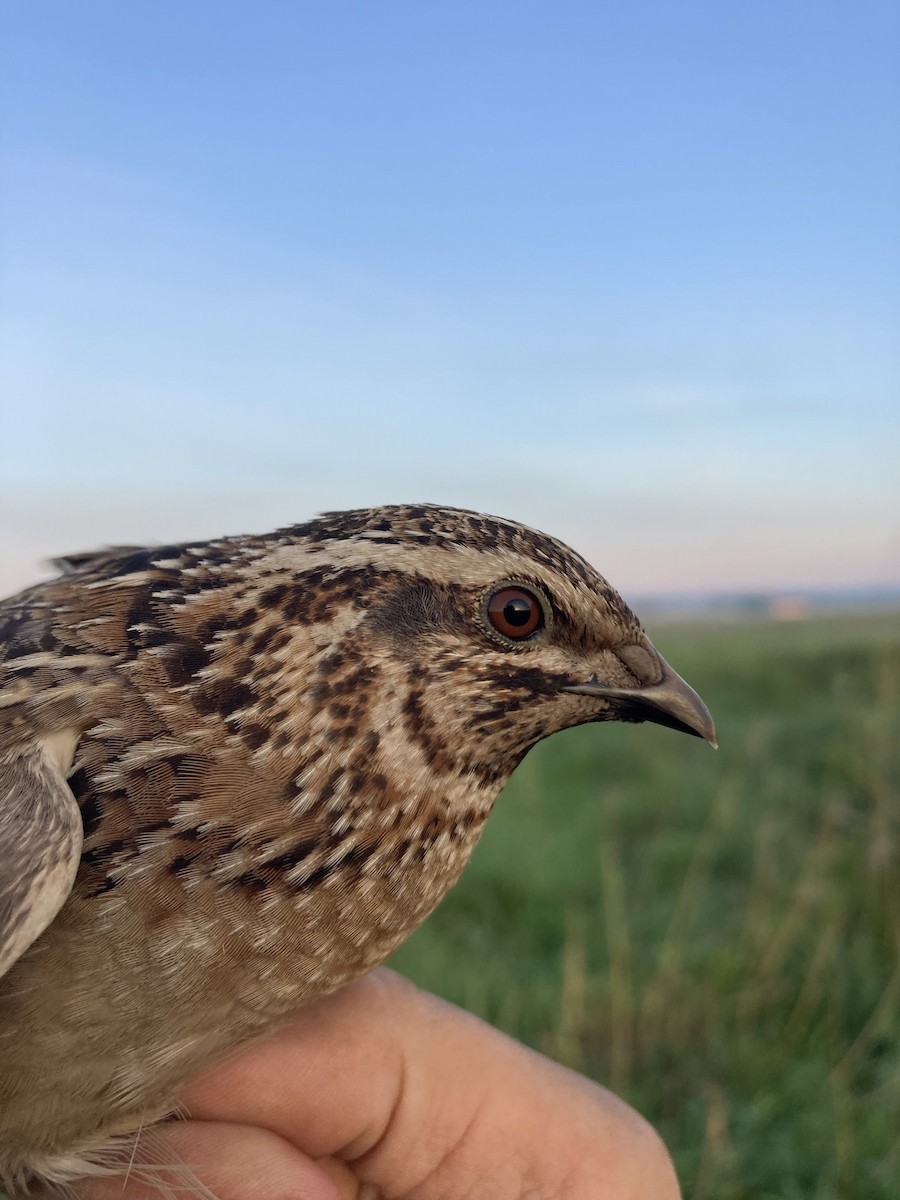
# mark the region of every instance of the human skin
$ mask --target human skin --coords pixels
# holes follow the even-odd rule
[[[182,1100],[189,1119],[160,1126],[133,1159],[124,1191],[122,1177],[84,1181],[74,1190],[86,1200],[158,1200],[159,1192],[141,1178],[141,1158],[189,1164],[195,1178],[221,1200],[480,1200],[677,1200],[681,1196],[671,1161],[659,1137],[639,1115],[611,1092],[517,1043],[476,1018],[420,990],[384,968],[301,1010],[274,1035],[197,1076],[184,1090]],[[170,1183],[183,1187],[185,1177],[163,1173]]]

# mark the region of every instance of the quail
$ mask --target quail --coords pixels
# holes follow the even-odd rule
[[[715,742],[713,722],[700,697],[663,661],[620,596],[584,559],[557,540],[511,521],[442,506],[407,505],[334,513],[268,534],[149,548],[121,548],[60,559],[61,575],[0,603],[0,1185],[12,1195],[101,1170],[111,1147],[174,1110],[174,1095],[185,1078],[231,1047],[265,1033],[293,1009],[383,962],[456,882],[501,788],[529,748],[548,734],[589,721],[653,721]]]

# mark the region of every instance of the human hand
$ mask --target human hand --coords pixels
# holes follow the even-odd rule
[[[81,1181],[74,1190],[86,1200],[159,1200],[159,1192],[142,1179],[141,1162],[182,1162],[220,1200],[538,1200],[678,1200],[680,1193],[669,1157],[657,1135],[635,1111],[605,1089],[526,1048],[472,1016],[420,990],[384,968],[301,1010],[272,1036],[217,1064],[189,1083],[181,1098],[190,1119],[164,1123],[142,1139],[123,1191],[122,1177]],[[184,1173],[173,1169],[159,1172],[177,1194],[185,1185]]]

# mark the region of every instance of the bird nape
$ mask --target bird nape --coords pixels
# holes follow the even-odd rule
[[[383,962],[457,881],[502,786],[531,745],[559,730],[587,722],[654,721],[716,742],[712,719],[702,701],[657,653],[626,603],[584,559],[557,540],[508,520],[430,504],[331,513],[270,534],[71,556],[61,576],[0,602],[0,1062],[0,1184],[16,1195],[33,1181],[60,1182],[100,1169],[113,1144],[173,1112],[175,1092],[187,1077],[232,1046],[265,1033],[293,1009]]]

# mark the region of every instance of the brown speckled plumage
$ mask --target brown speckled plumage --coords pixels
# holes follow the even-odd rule
[[[500,788],[532,744],[559,729],[592,720],[656,720],[713,739],[712,724],[700,701],[658,657],[629,608],[584,560],[554,539],[497,518],[429,505],[336,513],[265,536],[73,556],[60,577],[0,603],[0,971],[0,1102],[0,1184],[19,1189],[31,1178],[64,1179],[87,1170],[111,1139],[170,1112],[177,1084],[217,1054],[267,1029],[289,1010],[382,962],[436,904],[462,871]],[[522,642],[503,637],[485,616],[486,598],[505,586],[521,587],[540,601],[542,627]]]

